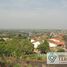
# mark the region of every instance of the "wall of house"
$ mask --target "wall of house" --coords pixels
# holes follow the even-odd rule
[[[57,44],[56,44],[49,42],[49,47],[57,47]]]

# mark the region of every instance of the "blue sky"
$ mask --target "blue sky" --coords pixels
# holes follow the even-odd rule
[[[0,0],[0,29],[24,29],[22,28],[29,29],[27,28],[35,29],[39,29],[37,28],[41,29],[39,28],[48,29],[67,29],[67,0]]]

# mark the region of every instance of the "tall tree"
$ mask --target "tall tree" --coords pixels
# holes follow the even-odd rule
[[[38,46],[38,50],[42,52],[40,53],[47,53],[49,50],[49,44],[46,39],[42,44]]]
[[[63,35],[65,36],[63,37],[65,42],[65,47],[67,50],[67,35]]]

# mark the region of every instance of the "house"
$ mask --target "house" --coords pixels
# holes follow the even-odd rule
[[[34,50],[35,49],[39,46],[37,45],[40,45],[40,42],[36,40],[32,39],[31,38],[31,42],[34,46]]]
[[[52,32],[51,31],[50,36],[55,37],[57,36],[56,33]]]
[[[31,39],[31,43],[34,43],[36,41],[33,39]]]
[[[34,46],[34,51],[32,52],[37,53],[39,53],[38,49],[36,48],[41,44],[39,40],[38,42],[36,39],[31,39],[31,42]]]
[[[36,49],[40,44],[40,42],[38,41],[31,43],[34,45],[34,49]]]
[[[62,39],[60,39],[56,38],[52,38],[48,40],[49,43],[49,47],[55,47],[59,46],[64,47],[64,42],[60,40]]]
[[[56,51],[60,48],[64,48],[65,46],[64,41],[60,40],[62,39],[54,38],[52,38],[48,40],[49,46],[51,51]]]
[[[13,39],[11,38],[4,38],[6,37],[2,38],[4,41],[11,40]]]

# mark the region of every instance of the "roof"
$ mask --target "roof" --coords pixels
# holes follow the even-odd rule
[[[54,43],[58,45],[62,45],[63,47],[64,43],[63,41],[60,41],[60,39],[52,38],[48,40],[50,41],[48,42]]]

